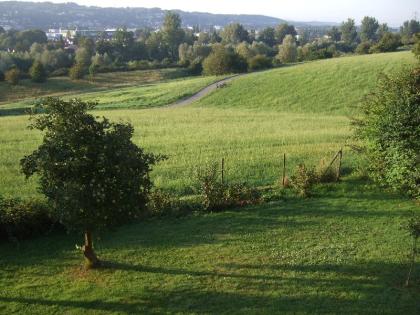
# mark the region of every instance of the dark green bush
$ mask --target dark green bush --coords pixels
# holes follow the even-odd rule
[[[29,200],[11,199],[1,198],[0,196],[0,240],[15,239],[23,239],[42,234],[49,231],[55,223],[55,219],[53,218],[51,210],[46,203],[35,199]]]
[[[30,76],[32,81],[37,83],[41,83],[46,81],[47,77],[47,74],[45,69],[41,62],[37,61],[35,61],[31,67],[29,71]]]
[[[69,71],[69,75],[72,80],[78,80],[83,78],[86,73],[86,71],[85,67],[81,64],[80,63],[76,63],[71,67]]]
[[[5,80],[12,85],[16,85],[19,83],[21,74],[20,75],[20,71],[16,68],[13,68],[9,70],[5,73]]]
[[[267,69],[272,67],[273,66],[272,59],[266,56],[262,55],[256,55],[256,56],[252,58],[248,61],[248,65],[249,69],[253,71]]]
[[[369,164],[369,173],[372,179],[381,185],[387,186],[416,198],[420,198],[420,75],[420,67],[412,69],[404,69],[390,76],[383,76],[374,92],[369,95],[363,103],[361,109],[362,115],[353,121],[356,126],[356,139],[362,143],[361,152],[364,152]]]
[[[1,70],[0,73],[0,82],[6,81],[5,80],[5,76],[3,72]]]

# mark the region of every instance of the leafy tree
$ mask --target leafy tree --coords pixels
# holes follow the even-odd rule
[[[149,175],[152,167],[161,157],[146,153],[131,141],[134,130],[130,124],[114,123],[105,118],[98,119],[88,113],[96,105],[76,99],[65,101],[58,98],[48,98],[38,105],[38,109],[44,111],[43,115],[33,116],[31,128],[44,132],[43,142],[34,152],[21,160],[22,171],[28,178],[36,174],[39,176],[40,189],[54,207],[57,218],[67,229],[83,232],[85,236],[83,251],[89,267],[97,267],[100,263],[93,249],[92,233],[139,218],[144,212],[152,184]]]
[[[398,34],[389,33],[385,33],[380,40],[376,45],[372,46],[371,51],[376,53],[379,52],[390,52],[395,51],[401,46],[401,42],[400,35]]]
[[[420,33],[420,22],[416,20],[412,19],[413,20],[405,21],[403,25],[400,29],[400,33],[402,38],[402,42],[405,44],[409,44],[413,43],[415,34]]]
[[[355,51],[358,54],[369,54],[372,46],[372,43],[369,41],[362,41],[357,47]]]
[[[92,55],[91,55],[90,51],[85,48],[81,47],[77,49],[75,56],[75,62],[81,66],[85,69],[87,69],[91,62]]]
[[[244,42],[243,42],[236,46],[235,51],[242,57],[247,60],[255,56],[256,55],[255,53],[249,44],[250,43]]]
[[[331,40],[335,42],[337,42],[341,40],[341,35],[342,35],[340,31],[337,27],[333,26],[327,33],[327,35],[330,36]]]
[[[261,70],[271,68],[273,64],[272,63],[272,59],[264,55],[256,55],[256,56],[251,58],[248,62],[248,68],[253,71],[257,70]]]
[[[373,17],[369,17],[367,16],[363,18],[361,25],[360,33],[360,37],[362,41],[375,41],[379,38],[377,33],[380,27],[379,22]]]
[[[72,80],[78,80],[83,78],[85,74],[86,70],[85,66],[79,63],[75,63],[70,69],[69,71],[69,75]]]
[[[17,68],[13,68],[7,71],[6,70],[5,76],[5,80],[12,85],[16,85],[19,83],[20,77],[20,72]]]
[[[389,28],[387,24],[388,23],[382,23],[384,24],[380,24],[378,29],[377,34],[378,40],[379,40],[387,33],[389,33]]]
[[[383,76],[374,91],[362,104],[362,116],[354,122],[356,126],[356,137],[363,142],[363,149],[369,161],[369,170],[372,178],[380,184],[408,194],[416,198],[420,198],[420,87],[420,67],[412,69],[405,69],[391,76]]]
[[[247,30],[241,24],[237,23],[232,23],[234,24],[227,25],[221,33],[222,43],[227,44],[232,44],[236,45],[242,42],[249,42],[249,34]]]
[[[277,56],[277,59],[284,63],[289,63],[296,62],[297,60],[297,47],[296,42],[293,36],[292,35],[288,35],[284,38],[282,46],[280,46],[279,53]]]
[[[286,23],[285,23],[278,25],[275,29],[275,34],[276,44],[281,44],[284,42],[283,41],[287,35],[290,35],[295,38],[297,35],[297,33],[295,27]]]
[[[258,37],[258,40],[262,42],[271,47],[275,46],[276,42],[276,33],[274,28],[270,27],[268,27],[261,31]]]
[[[418,33],[417,35],[416,33],[415,40],[415,44],[413,48],[413,52],[414,54],[419,60],[420,62],[420,33]]]
[[[214,45],[212,53],[203,61],[203,70],[204,74],[209,75],[219,75],[231,73],[246,72],[247,70],[247,63],[245,59],[233,51],[219,44]]]
[[[343,22],[340,28],[341,34],[341,40],[345,42],[346,44],[351,45],[355,44],[357,42],[357,38],[358,36],[356,27],[354,19],[349,18],[347,21]]]
[[[174,61],[178,60],[178,49],[179,45],[183,42],[185,36],[185,32],[181,27],[182,20],[178,14],[172,12],[168,12],[165,17],[163,25],[162,34],[163,32],[163,38],[168,47],[170,56]]]
[[[38,61],[35,61],[31,67],[29,73],[32,81],[38,83],[40,83],[45,82],[47,78],[47,74],[42,63]]]

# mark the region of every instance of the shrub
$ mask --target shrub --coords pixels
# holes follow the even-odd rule
[[[376,88],[364,101],[361,108],[361,116],[353,121],[356,128],[356,139],[362,143],[361,151],[365,154],[370,165],[369,169],[370,177],[381,185],[387,186],[416,198],[420,198],[420,162],[419,158],[420,146],[420,68],[410,69],[406,68],[390,76],[384,76],[380,79]]]
[[[215,45],[212,52],[203,62],[203,73],[206,75],[221,75],[231,73],[239,73],[247,71],[247,64],[246,60],[235,52],[230,49],[224,47],[220,45]]]
[[[229,208],[246,206],[260,202],[261,198],[261,194],[256,189],[248,187],[245,183],[235,184],[230,184],[222,183],[218,175],[218,165],[216,163],[207,165],[202,169],[197,172],[197,177],[200,187],[199,191],[202,197],[202,204],[205,210],[210,211],[217,211]]]
[[[1,70],[0,73],[0,82],[6,81],[5,80],[5,76],[3,72]]]
[[[385,33],[377,44],[371,47],[370,52],[374,53],[387,52],[392,52],[397,50],[401,45],[401,39],[399,35],[397,34],[389,33]]]
[[[371,42],[367,41],[363,41],[365,42],[361,42],[357,47],[355,51],[358,54],[369,54],[372,46]]]
[[[291,178],[291,185],[295,190],[299,196],[303,197],[307,197],[311,196],[312,192],[311,192],[313,185],[319,181],[317,174],[314,168],[309,168],[304,164],[298,165],[294,174]]]
[[[12,85],[16,85],[19,83],[20,77],[20,72],[17,68],[13,68],[9,70],[5,73],[5,80]]]
[[[0,239],[16,239],[20,240],[44,233],[50,230],[54,224],[55,220],[53,219],[52,212],[45,202],[33,199],[34,200],[6,199],[0,197]]]
[[[249,60],[248,66],[250,70],[254,71],[257,70],[261,70],[271,68],[273,64],[272,61],[272,59],[266,56],[262,55],[257,55]]]
[[[407,226],[406,228],[410,235],[412,239],[410,266],[406,281],[406,286],[409,286],[413,269],[413,268],[415,264],[417,254],[420,253],[420,251],[418,248],[418,240],[420,237],[420,216],[413,216],[408,222]]]
[[[37,61],[35,61],[31,67],[29,71],[30,76],[32,81],[38,83],[40,83],[45,82],[47,78],[47,74],[41,62]]]
[[[175,199],[169,194],[160,190],[155,190],[151,192],[149,197],[149,201],[147,205],[149,211],[152,216],[164,216],[170,214],[176,209],[178,205],[176,203]]]
[[[66,76],[69,75],[69,69],[67,68],[60,68],[58,69],[57,69],[51,72],[50,75],[52,77]]]
[[[83,78],[85,74],[85,68],[82,64],[78,63],[76,63],[71,67],[69,71],[69,75],[72,80],[78,80]]]

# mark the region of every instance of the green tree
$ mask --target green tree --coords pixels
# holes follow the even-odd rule
[[[5,79],[8,83],[12,85],[16,85],[19,84],[20,78],[20,72],[17,68],[13,68],[7,71],[6,71],[5,75]]]
[[[40,83],[45,82],[47,78],[47,74],[42,63],[38,61],[35,61],[31,67],[29,71],[30,76],[32,81],[38,83]]]
[[[276,33],[274,28],[270,27],[269,27],[267,28],[266,28],[259,33],[258,40],[262,42],[271,47],[275,46],[276,44]]]
[[[279,49],[279,54],[278,52],[277,59],[278,59],[283,63],[289,63],[296,62],[297,60],[297,47],[296,42],[293,36],[291,35],[287,35],[284,39],[282,44]]]
[[[372,178],[381,185],[387,186],[416,198],[420,198],[420,84],[420,67],[412,69],[405,69],[391,76],[383,76],[379,82],[377,87],[363,103],[362,108],[362,116],[355,122],[357,139],[362,141],[364,151],[369,161],[369,170]]]
[[[417,35],[416,33],[415,40],[415,44],[413,48],[413,52],[414,54],[419,60],[420,62],[420,33],[418,33]]]
[[[420,33],[420,22],[416,20],[412,19],[413,20],[405,21],[403,24],[400,29],[400,33],[402,38],[402,42],[405,44],[410,44],[414,42],[414,38],[415,34]]]
[[[364,17],[361,24],[360,33],[360,37],[362,41],[372,41],[374,42],[378,40],[378,36],[377,32],[378,32],[380,26],[378,21],[373,17],[369,17],[368,16]]]
[[[97,267],[100,263],[93,249],[92,233],[136,219],[144,213],[152,183],[149,176],[151,166],[159,160],[158,156],[146,153],[131,141],[134,130],[130,124],[114,123],[105,118],[98,120],[87,112],[94,108],[95,104],[83,102],[77,99],[66,101],[56,98],[48,98],[37,106],[45,114],[32,117],[31,128],[44,132],[43,142],[34,152],[21,160],[22,171],[28,178],[36,174],[39,176],[40,189],[54,207],[57,217],[66,228],[84,233],[85,241],[83,252],[89,267]]]
[[[354,19],[349,18],[347,21],[343,22],[340,28],[341,34],[341,40],[345,42],[345,43],[349,45],[353,45],[357,42],[357,38],[358,36],[356,27]]]
[[[163,34],[163,39],[168,47],[169,52],[170,56],[173,61],[178,61],[178,49],[180,44],[184,41],[185,33],[181,27],[182,23],[180,16],[177,14],[172,12],[168,12],[165,17],[162,30]]]
[[[73,80],[78,80],[83,78],[86,72],[86,70],[85,66],[79,63],[76,63],[70,68],[69,73],[69,77]]]
[[[237,23],[233,23],[226,26],[221,33],[222,42],[225,44],[231,44],[236,45],[242,42],[249,42],[249,34],[247,30],[241,24]]]
[[[327,35],[330,36],[331,40],[335,42],[339,42],[341,39],[341,34],[340,30],[336,27],[334,26],[328,31]]]
[[[371,48],[371,52],[392,52],[397,50],[401,45],[401,39],[399,34],[394,34],[389,32],[384,34],[378,43]]]
[[[219,44],[213,46],[212,52],[203,62],[203,73],[206,75],[221,75],[231,73],[247,72],[247,63],[245,59],[233,51]]]
[[[284,42],[283,41],[287,35],[290,35],[295,38],[297,35],[297,33],[295,27],[286,23],[285,23],[278,25],[275,29],[275,34],[276,44],[281,44]]]

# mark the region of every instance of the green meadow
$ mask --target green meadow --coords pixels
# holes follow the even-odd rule
[[[303,199],[290,196],[283,200],[235,210],[205,214],[194,213],[186,217],[153,219],[128,225],[100,236],[95,245],[98,256],[106,261],[104,269],[85,271],[81,265],[81,255],[74,246],[82,242],[80,235],[54,233],[17,244],[0,244],[0,314],[330,314],[420,314],[420,292],[418,281],[409,289],[403,286],[408,269],[409,237],[401,227],[414,211],[420,214],[420,209],[414,202],[376,187],[370,182],[360,179],[354,172],[359,157],[348,147],[352,135],[350,117],[357,114],[357,106],[382,73],[394,71],[415,61],[409,52],[394,53],[349,57],[298,64],[240,77],[191,105],[181,108],[164,106],[195,92],[219,78],[189,78],[136,86],[110,87],[103,91],[87,90],[80,94],[81,99],[98,100],[103,107],[95,111],[96,116],[105,116],[114,121],[128,121],[135,127],[134,141],[148,151],[167,155],[168,159],[155,167],[151,175],[157,187],[180,196],[194,195],[194,169],[210,162],[226,161],[226,180],[233,182],[246,182],[258,187],[276,185],[282,173],[283,153],[287,153],[287,172],[289,177],[298,163],[317,165],[322,158],[329,161],[340,148],[344,148],[343,179],[340,183],[316,187],[313,199]],[[43,135],[27,129],[28,115],[7,115],[0,117],[0,195],[25,198],[38,195],[35,179],[26,181],[20,172],[19,160],[40,144]],[[0,106],[4,114],[14,106],[28,106],[27,102]],[[413,273],[420,277],[418,263]]]

